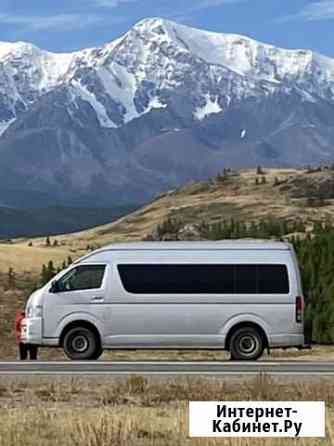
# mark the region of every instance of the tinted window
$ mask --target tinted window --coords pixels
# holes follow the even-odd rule
[[[258,269],[257,265],[235,265],[235,294],[257,294],[257,273]]]
[[[81,265],[74,268],[58,281],[58,287],[59,291],[72,291],[79,290],[96,289],[101,287],[104,275],[105,269],[105,265]]]
[[[117,266],[124,287],[128,292],[138,294],[244,294],[285,294],[289,292],[289,285],[287,269],[285,265],[249,265],[245,264],[235,265],[220,264],[190,265],[179,264],[175,265],[168,264],[160,265],[129,264]]]
[[[234,269],[232,265],[166,265],[137,265],[119,265],[118,268],[124,288],[129,292],[139,294],[148,294],[152,293],[165,294],[172,294],[221,293],[233,293],[233,279]]]
[[[289,293],[289,284],[287,268],[285,265],[260,265],[260,274],[258,274],[258,292],[262,294],[285,294]]]

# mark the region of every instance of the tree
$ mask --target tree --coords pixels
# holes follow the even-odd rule
[[[48,270],[45,264],[43,264],[42,267],[41,276],[41,280],[40,278],[41,284],[42,286],[46,284],[49,281]]]
[[[16,285],[16,280],[15,273],[12,267],[10,267],[8,271],[8,288],[10,289],[14,289]]]
[[[55,268],[52,260],[51,259],[48,263],[47,271],[49,279],[49,280],[53,277],[54,277],[56,273],[56,269]]]

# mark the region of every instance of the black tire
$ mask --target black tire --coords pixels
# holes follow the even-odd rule
[[[103,351],[102,347],[99,347],[96,351],[95,355],[92,355],[94,356],[90,359],[94,360],[98,360],[103,353]]]
[[[76,327],[69,330],[66,334],[64,338],[63,345],[64,351],[67,357],[72,360],[90,360],[97,359],[102,352],[99,340],[96,335],[91,329],[84,327]]]
[[[230,342],[230,352],[232,360],[243,360],[254,361],[258,359],[263,353],[264,349],[264,340],[260,331],[253,327],[249,326],[245,326],[235,330],[231,337]]]

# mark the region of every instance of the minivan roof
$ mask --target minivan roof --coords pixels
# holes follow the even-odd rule
[[[123,251],[166,251],[170,250],[179,251],[190,251],[229,250],[247,250],[288,251],[292,249],[290,243],[271,240],[264,240],[242,239],[240,240],[201,241],[175,241],[177,242],[168,241],[158,242],[152,241],[120,243],[111,244],[89,253],[73,262],[75,264],[81,263],[99,253]]]
[[[128,250],[215,250],[219,249],[238,250],[290,250],[290,244],[285,242],[278,241],[243,239],[241,240],[232,240],[210,241],[178,241],[174,242],[170,241],[156,242],[152,241],[121,243],[117,243],[106,246],[100,249],[100,251],[107,251],[111,250],[115,251]]]

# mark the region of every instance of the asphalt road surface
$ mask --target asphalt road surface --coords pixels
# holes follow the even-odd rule
[[[334,361],[330,362],[324,361],[299,361],[268,361],[246,362],[224,361],[197,362],[193,361],[184,362],[178,361],[133,361],[129,362],[121,361],[102,361],[72,362],[68,361],[60,362],[56,361],[48,362],[23,361],[19,362],[0,362],[0,375],[127,375],[134,374],[157,375],[254,375],[260,373],[266,373],[271,375],[308,376],[322,375],[327,376],[334,375]]]

